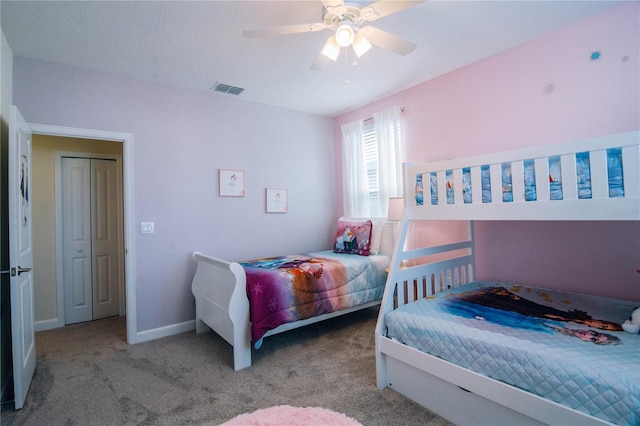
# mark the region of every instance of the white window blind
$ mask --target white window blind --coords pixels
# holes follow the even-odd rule
[[[368,188],[367,198],[371,217],[383,217],[380,206],[379,175],[378,148],[374,123],[373,119],[369,119],[364,122],[364,129],[362,137],[364,160],[366,165],[367,177],[367,190]]]

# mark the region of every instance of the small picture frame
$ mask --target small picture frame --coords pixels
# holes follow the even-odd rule
[[[287,213],[288,206],[287,193],[287,189],[266,188],[266,213]]]
[[[239,170],[219,169],[219,196],[232,197],[245,197],[245,175],[244,171]]]

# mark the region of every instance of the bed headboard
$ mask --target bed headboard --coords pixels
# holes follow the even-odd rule
[[[539,146],[519,150],[417,165],[404,164],[405,206],[405,219],[431,220],[436,219],[485,220],[640,220],[640,130],[559,144]]]

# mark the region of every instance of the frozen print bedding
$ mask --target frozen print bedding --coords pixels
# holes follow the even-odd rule
[[[410,346],[464,367],[601,419],[620,425],[640,425],[640,335],[625,333],[620,327],[638,303],[585,295],[552,291],[509,284],[486,282],[476,282],[441,293],[435,297],[408,304],[386,314],[387,336]]]
[[[351,254],[336,253],[332,251],[323,251],[301,255],[293,255],[252,260],[240,263],[245,270],[247,283],[247,293],[250,303],[251,335],[255,347],[259,349],[263,337],[268,331],[284,324],[360,305],[381,299],[386,281],[386,273],[390,260],[387,255],[378,255],[362,256]]]

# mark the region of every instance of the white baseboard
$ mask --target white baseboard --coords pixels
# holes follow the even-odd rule
[[[138,332],[136,335],[135,343],[140,343],[165,337],[189,331],[195,331],[195,320],[191,320],[182,323],[174,324],[149,330]],[[58,319],[49,319],[51,320],[46,320],[34,322],[34,331],[38,332],[57,328],[65,326],[59,324]]]
[[[185,332],[191,331],[195,331],[195,320],[191,320],[185,322],[166,326],[144,331],[137,333],[136,338],[136,343],[140,343],[157,339]]]
[[[57,318],[52,319],[39,321],[34,322],[34,331],[36,332],[48,330],[61,327]]]

